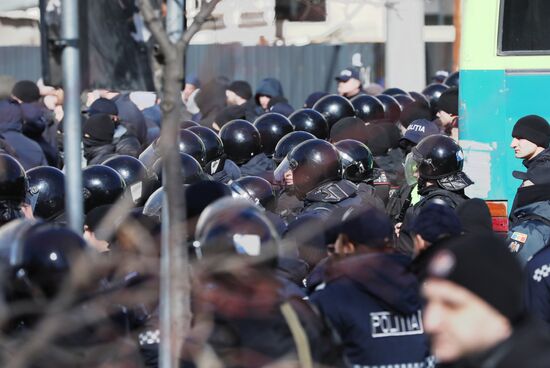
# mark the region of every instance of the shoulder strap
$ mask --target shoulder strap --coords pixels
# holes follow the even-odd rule
[[[550,219],[547,218],[543,216],[536,214],[528,214],[517,217],[517,220],[519,220],[519,222],[530,221],[539,221],[546,225],[550,227]]]
[[[300,366],[306,368],[313,368],[313,362],[309,340],[296,312],[289,302],[285,302],[280,307],[282,315],[283,315],[292,334],[298,354],[298,358],[300,362]]]

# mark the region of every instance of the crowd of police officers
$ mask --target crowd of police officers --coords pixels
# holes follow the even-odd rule
[[[336,76],[339,94],[313,92],[298,111],[289,104],[277,79],[264,78],[254,94],[248,82],[215,78],[201,86],[197,78],[189,78],[182,93],[182,102],[195,117],[181,122],[179,141],[187,239],[192,279],[192,327],[180,351],[182,367],[367,367],[372,368],[485,367],[550,367],[548,327],[535,319],[550,321],[550,293],[544,290],[550,271],[543,240],[522,249],[533,229],[550,235],[548,220],[515,212],[510,226],[520,226],[505,238],[493,232],[491,216],[485,201],[468,198],[463,190],[474,183],[463,170],[464,154],[457,141],[458,117],[458,72],[427,86],[421,93],[370,85],[364,91],[358,70],[350,66]],[[64,195],[62,91],[20,80],[0,104],[0,290],[0,359],[4,366],[53,367],[156,367],[159,363],[159,346],[169,340],[159,332],[160,224],[163,203],[160,100],[144,107],[129,94],[105,90],[88,92],[82,114],[82,155],[85,225],[79,235],[66,227]],[[547,121],[530,115],[516,124],[512,147],[527,167],[514,209],[547,202],[540,172],[545,167],[550,134]],[[514,252],[532,269],[527,278]]]

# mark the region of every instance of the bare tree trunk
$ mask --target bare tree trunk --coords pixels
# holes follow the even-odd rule
[[[152,6],[150,0],[142,0],[139,5],[146,23],[158,44],[164,59],[161,108],[163,115],[162,128],[160,141],[163,154],[164,186],[169,219],[169,248],[161,255],[162,261],[168,268],[167,272],[161,274],[161,278],[169,277],[168,283],[160,283],[169,286],[169,290],[161,290],[161,294],[168,298],[161,298],[161,303],[168,303],[167,308],[161,308],[161,344],[171,344],[172,351],[171,362],[160,362],[163,367],[176,366],[183,341],[190,329],[191,319],[190,299],[191,287],[189,269],[189,261],[185,241],[185,233],[186,229],[184,215],[185,202],[182,193],[181,166],[178,149],[179,127],[183,105],[180,92],[184,77],[184,70],[185,52],[192,37],[196,34],[217,5],[221,0],[204,1],[201,9],[190,26],[176,43],[171,42],[163,25],[161,17]],[[164,315],[169,312],[169,316]]]

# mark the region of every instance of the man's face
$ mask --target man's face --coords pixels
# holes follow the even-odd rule
[[[259,96],[259,102],[261,107],[265,110],[267,110],[269,103],[271,99],[271,97],[263,95]]]
[[[429,334],[431,338],[432,351],[438,360],[444,363],[453,362],[467,355],[487,350],[509,336],[511,327],[507,319],[479,297],[468,290],[452,282],[440,279],[430,278],[423,285],[422,292],[427,301],[424,312],[423,319],[425,332]]]
[[[360,89],[361,84],[359,80],[353,78],[349,78],[346,82],[342,81],[338,82],[338,91],[339,95],[347,97],[352,96],[358,93]]]
[[[537,150],[538,146],[534,143],[526,139],[520,138],[516,138],[514,137],[511,142],[510,146],[514,151],[516,158],[524,159],[528,159],[532,158],[535,154]]]
[[[192,93],[198,88],[192,84],[186,83],[183,91],[182,92],[182,98],[184,102],[187,102]]]
[[[238,105],[238,97],[236,93],[230,90],[226,90],[226,94],[227,102],[228,105]]]

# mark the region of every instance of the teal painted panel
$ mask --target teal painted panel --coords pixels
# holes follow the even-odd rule
[[[511,141],[511,132],[514,124],[520,117],[531,114],[538,114],[550,121],[550,74],[533,72],[520,74],[508,73],[502,70],[492,71],[460,70],[460,140],[465,152],[465,170],[477,183],[467,191],[469,195],[487,199],[506,199],[512,201],[520,181],[512,177],[512,170],[524,170],[520,160],[515,158],[513,151],[509,146]]]

